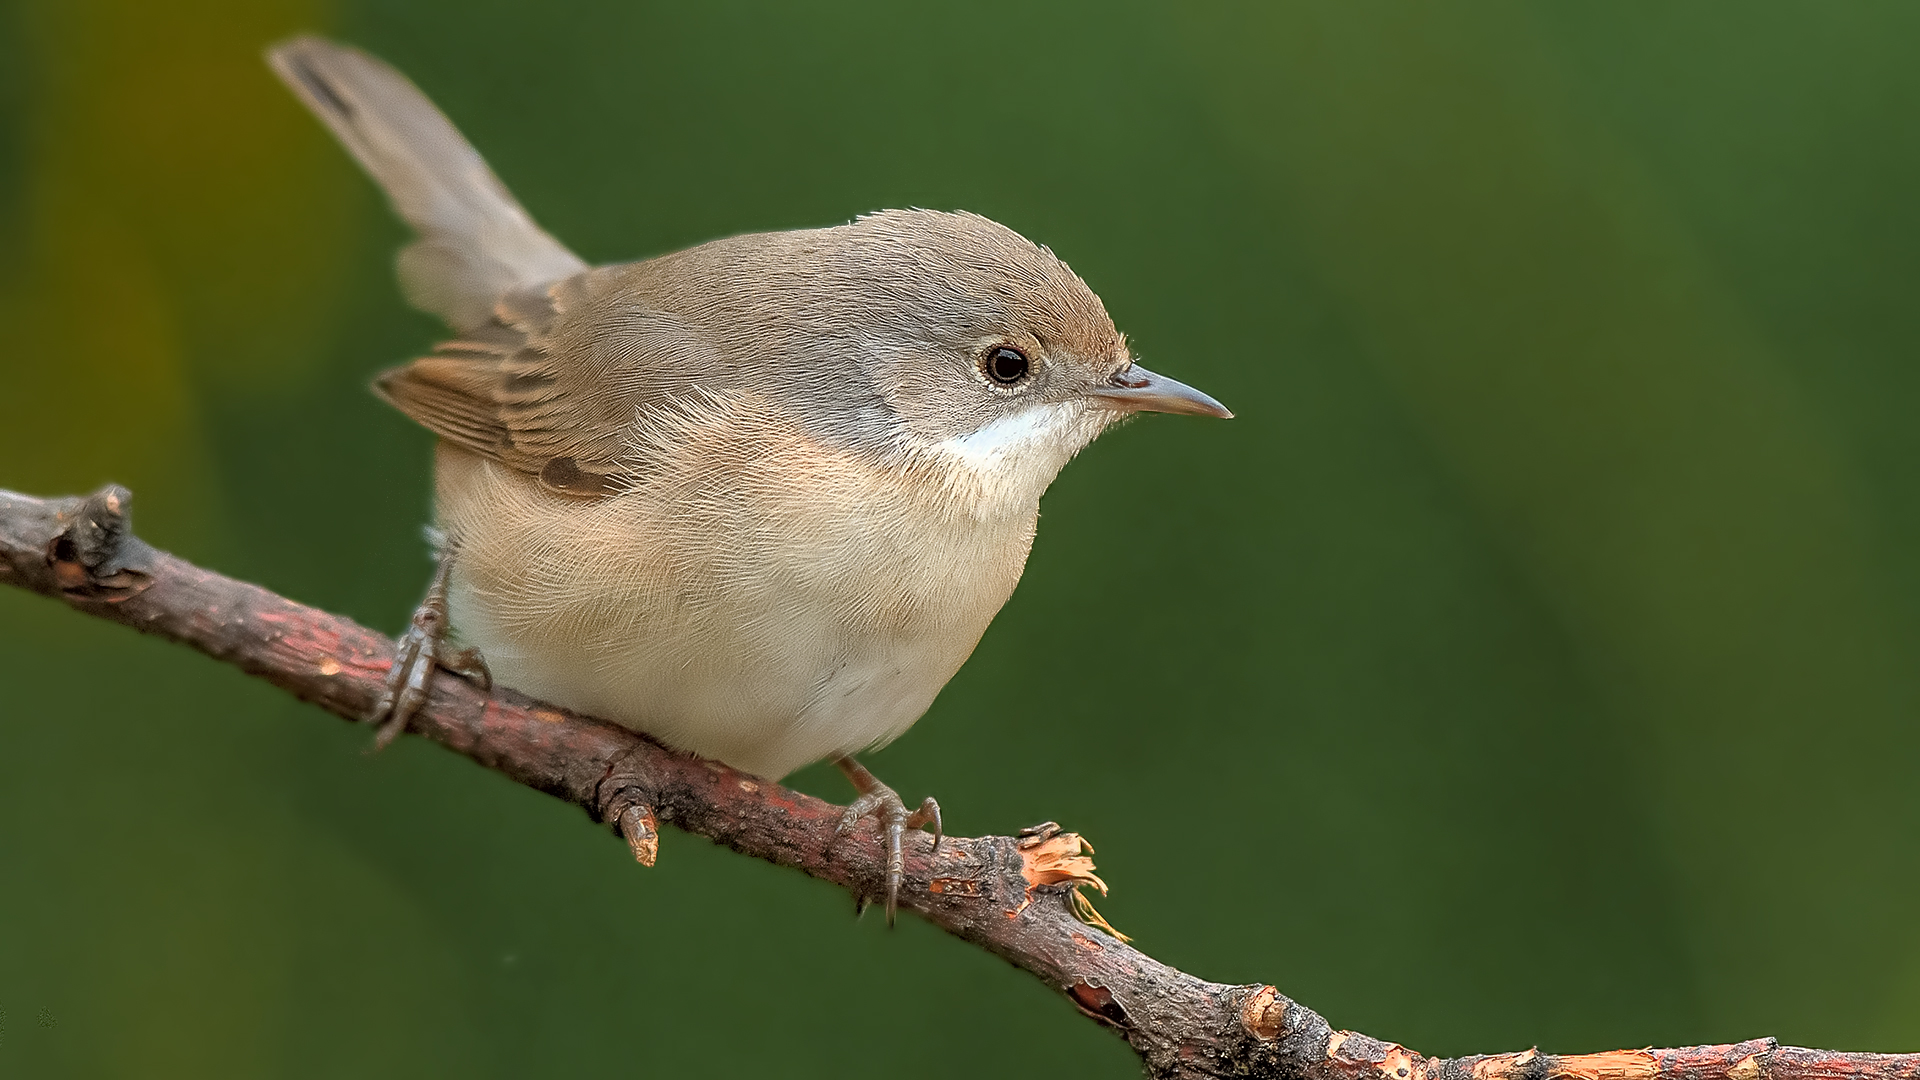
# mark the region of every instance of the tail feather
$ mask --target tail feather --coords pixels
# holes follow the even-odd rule
[[[402,287],[414,306],[439,315],[457,330],[470,330],[487,322],[497,301],[511,293],[540,288],[587,268],[584,262],[535,224],[450,121],[402,74],[366,53],[308,35],[275,45],[266,55],[275,72],[336,136],[384,190],[396,211],[420,236],[399,258]]]

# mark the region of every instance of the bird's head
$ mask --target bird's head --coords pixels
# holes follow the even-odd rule
[[[1036,499],[1069,459],[1114,422],[1143,411],[1231,417],[1215,398],[1138,365],[1098,297],[1062,260],[1012,230],[978,215],[914,210],[877,213],[835,230],[834,256],[822,261],[862,280],[832,283],[834,295],[861,297],[859,353],[871,384],[893,418],[893,441],[923,460],[943,463],[956,478],[1020,499]]]

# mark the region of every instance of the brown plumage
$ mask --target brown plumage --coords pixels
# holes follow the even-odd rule
[[[632,481],[648,464],[631,458],[628,431],[633,425],[680,410],[699,397],[753,394],[783,405],[837,443],[886,451],[905,424],[916,437],[935,442],[979,429],[982,420],[1027,405],[978,378],[971,355],[986,341],[1008,340],[1057,367],[1054,399],[1065,399],[1130,363],[1124,344],[1097,297],[1057,258],[1004,227],[974,215],[892,210],[834,228],[732,237],[642,262],[588,269],[536,291],[520,291],[497,300],[489,320],[419,361],[383,375],[376,386],[389,401],[444,438],[575,494],[604,495]]]

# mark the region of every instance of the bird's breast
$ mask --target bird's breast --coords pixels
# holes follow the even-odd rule
[[[884,463],[828,445],[761,409],[697,409],[636,437],[632,490],[586,501],[545,491],[531,476],[443,443],[437,466],[439,520],[457,546],[453,600],[455,629],[483,651],[501,683],[647,732],[678,747],[774,778],[811,761],[893,738],[920,716],[970,652],[1019,579],[1032,540],[1038,500],[982,515],[919,467]]]

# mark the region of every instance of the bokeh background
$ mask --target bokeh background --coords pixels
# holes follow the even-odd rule
[[[439,329],[398,300],[390,258],[404,236],[372,187],[259,62],[264,44],[302,28],[348,38],[397,63],[445,107],[542,223],[592,261],[636,258],[738,231],[832,224],[877,207],[971,208],[1055,247],[1096,287],[1149,364],[1211,391],[1240,413],[1230,424],[1153,416],[1105,437],[1057,481],[1024,584],[927,718],[871,764],[910,797],[936,792],[963,834],[1057,819],[1093,838],[1115,894],[1101,908],[1152,954],[1218,981],[1270,981],[1344,1025],[1437,1053],[1662,1045],[1762,1036],[1847,1049],[1920,1050],[1920,423],[1920,210],[1920,5],[1895,2],[1690,4],[897,5],[103,0],[0,7],[0,486],[51,494],[128,483],[145,536],[194,560],[394,631],[424,584],[429,438],[364,391],[372,372],[419,352]],[[650,873],[579,813],[411,739],[371,758],[366,734],[199,656],[0,591],[0,1073],[13,1076],[1134,1075],[1130,1052],[1022,974],[909,918],[892,933],[833,889],[670,832]],[[816,767],[797,785],[840,800],[842,782]]]

